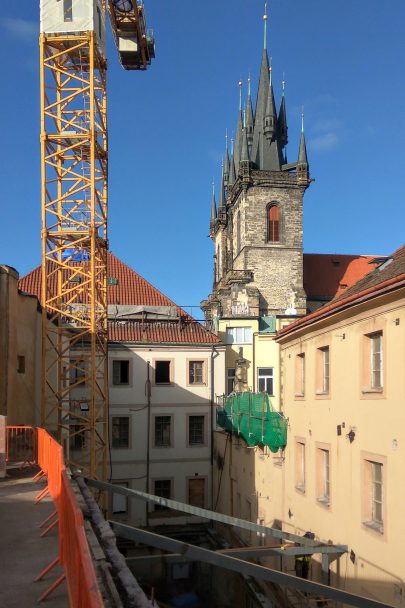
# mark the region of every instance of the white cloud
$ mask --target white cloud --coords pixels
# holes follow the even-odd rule
[[[6,17],[6,18],[1,19],[1,24],[2,28],[6,30],[10,34],[17,38],[31,41],[33,37],[38,35],[39,32],[38,25],[36,22],[26,20],[19,18]]]
[[[328,151],[336,147],[339,143],[339,139],[336,133],[331,131],[321,134],[314,138],[309,140],[309,146],[312,150],[320,152]]]

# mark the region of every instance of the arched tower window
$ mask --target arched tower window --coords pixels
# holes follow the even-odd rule
[[[273,204],[268,207],[267,212],[267,238],[268,242],[280,242],[280,208],[276,205]]]

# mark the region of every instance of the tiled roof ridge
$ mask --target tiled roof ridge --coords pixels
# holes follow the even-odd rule
[[[303,255],[306,256],[321,256],[334,257],[357,258],[363,258],[368,259],[368,258],[372,259],[376,258],[380,259],[381,258],[386,258],[391,257],[386,255],[372,254],[362,254],[340,253],[324,253],[308,252],[304,252]]]
[[[336,312],[358,302],[368,299],[367,295],[373,297],[385,292],[392,286],[400,287],[402,283],[405,285],[405,272],[399,275],[386,280],[376,285],[374,285],[359,292],[353,293],[347,296],[337,298],[329,304],[322,307],[312,313],[301,318],[277,332],[277,336],[284,336],[294,329],[305,327],[314,321],[322,319],[331,312]]]
[[[169,304],[175,307],[181,311],[184,316],[189,317],[194,321],[197,322],[192,316],[179,306],[172,300],[162,292],[149,281],[146,279],[139,273],[132,268],[126,263],[119,258],[111,251],[108,252],[108,257],[114,258],[115,262],[125,267],[132,273],[136,275],[143,281],[152,289],[160,295],[163,299],[167,300]],[[108,271],[110,266],[107,266]]]

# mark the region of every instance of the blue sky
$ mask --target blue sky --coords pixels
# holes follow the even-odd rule
[[[147,73],[125,72],[120,66],[111,39],[109,46],[109,116],[110,184],[109,233],[111,250],[180,305],[197,305],[210,292],[212,281],[212,246],[208,234],[212,177],[219,182],[225,130],[235,131],[238,102],[238,80],[245,82],[250,71],[255,96],[263,42],[262,0],[224,0],[210,4],[189,0],[144,0],[148,21],[156,36],[156,58]],[[288,157],[291,162],[297,156],[301,106],[305,107],[305,123],[311,174],[315,180],[304,197],[304,248],[305,252],[389,254],[405,241],[405,3],[401,0],[273,0],[269,2],[268,49],[272,57],[276,99],[279,104],[282,75],[285,71],[289,134]],[[12,264],[22,275],[40,263],[38,24],[38,1],[22,0],[7,4],[8,10],[0,19],[0,48],[2,63],[0,192],[1,216],[0,263]]]

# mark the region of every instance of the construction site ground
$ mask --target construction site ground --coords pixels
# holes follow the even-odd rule
[[[47,497],[35,505],[35,498],[45,486],[45,481],[34,483],[32,479],[38,468],[16,466],[8,469],[6,478],[0,480],[0,606],[6,608],[35,607],[39,598],[62,574],[61,566],[57,566],[46,575],[43,580],[36,582],[34,580],[49,563],[58,556],[58,526],[54,527],[45,537],[40,537],[41,530],[38,525],[55,510],[51,499]],[[66,581],[63,581],[42,604],[48,608],[67,608],[69,604]]]

